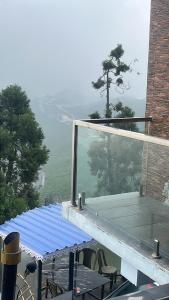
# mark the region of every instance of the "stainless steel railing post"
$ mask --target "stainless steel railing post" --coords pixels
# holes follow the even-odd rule
[[[76,206],[76,195],[77,177],[77,152],[78,134],[78,126],[74,124],[73,124],[72,141],[72,166],[71,183],[71,200],[72,206]]]

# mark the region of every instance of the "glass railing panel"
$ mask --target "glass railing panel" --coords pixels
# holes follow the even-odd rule
[[[93,129],[81,128],[79,126],[78,145],[77,178],[77,193],[86,192],[86,208],[99,220],[106,223],[109,226],[131,238],[153,248],[153,240],[157,238],[160,242],[160,249],[165,256],[168,256],[169,250],[169,241],[168,237],[169,225],[169,147],[153,143],[109,133],[100,132]]]
[[[81,192],[85,191],[86,195],[86,197],[93,197],[95,194],[97,183],[97,178],[92,173],[90,165],[90,157],[89,153],[91,150],[92,145],[95,143],[99,143],[101,137],[99,132],[99,135],[98,132],[88,129],[79,127],[78,130],[78,147],[77,152],[78,150],[77,165],[77,195]]]
[[[124,122],[122,123],[117,123],[111,124],[111,127],[119,129],[121,129],[134,132],[145,133],[147,132],[148,124],[150,122]]]
[[[83,128],[79,128],[78,141],[78,151],[77,174],[77,192],[85,191],[87,197],[92,197],[118,194],[139,191],[140,187],[140,179],[142,163],[143,142],[125,137],[118,136],[108,133],[102,133],[92,129]]]

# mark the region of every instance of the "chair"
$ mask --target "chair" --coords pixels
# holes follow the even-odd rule
[[[55,297],[59,295],[64,293],[64,289],[61,287],[56,283],[52,280],[50,279],[46,279],[46,283],[45,287],[42,288],[42,290],[45,290],[45,298],[48,298],[48,291],[50,291],[51,296],[54,297]]]
[[[107,264],[104,251],[102,250],[104,249],[98,249],[97,252],[96,256],[97,256],[98,265],[99,269],[98,267],[98,273],[99,273],[105,276],[110,278],[110,289],[112,289],[114,283],[116,283],[117,269],[116,267],[107,265]]]
[[[79,260],[81,252],[83,255],[83,259],[82,261],[83,265],[91,269],[94,269],[95,265],[96,255],[96,251],[94,249],[88,248],[83,248],[83,249],[79,251],[77,259],[78,262]]]

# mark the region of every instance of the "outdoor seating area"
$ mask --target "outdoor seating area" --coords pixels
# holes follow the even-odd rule
[[[114,284],[116,285],[117,268],[114,266],[108,266],[103,249],[96,250],[96,242],[91,237],[62,217],[61,210],[61,205],[57,204],[42,207],[31,210],[7,222],[0,226],[0,235],[4,238],[10,231],[18,231],[20,235],[20,248],[30,256],[30,261],[28,261],[23,272],[24,279],[28,280],[33,297],[38,300],[49,299],[56,297],[66,296],[68,292],[73,291],[73,298],[91,299],[92,296],[96,299],[101,299],[111,291]],[[18,295],[23,294],[18,289]],[[20,285],[22,288],[22,281]]]
[[[69,291],[71,288],[73,295],[73,299],[79,298],[80,299],[90,299],[94,297],[96,299],[102,299],[120,284],[123,280],[122,275],[121,278],[117,275],[117,271],[116,267],[107,265],[104,250],[102,249],[95,250],[91,248],[85,248],[75,253],[71,253],[71,255],[57,259],[43,265],[42,276],[43,285],[42,291],[43,299],[50,299],[54,297],[59,300],[62,299],[62,295],[70,295]],[[116,282],[116,277],[118,276],[118,282]]]

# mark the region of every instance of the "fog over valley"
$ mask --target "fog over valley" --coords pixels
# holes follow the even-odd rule
[[[66,90],[78,91],[86,97],[86,102],[89,95],[92,99],[96,97],[96,93],[91,87],[91,81],[96,79],[100,75],[101,63],[118,43],[122,44],[125,51],[125,55],[124,59],[128,62],[133,61],[136,57],[139,61],[135,67],[141,74],[136,80],[134,72],[128,77],[132,87],[126,94],[139,98],[145,98],[148,51],[149,16],[150,0],[80,0],[24,0],[0,0],[0,34],[1,38],[0,57],[0,87],[3,88],[8,84],[15,83],[21,85],[26,91],[31,98],[47,95],[53,95]]]
[[[92,88],[91,82],[96,81],[102,71],[102,63],[118,44],[122,44],[125,53],[122,60],[127,64],[131,63],[133,71],[128,73],[124,76],[130,87],[119,94],[115,89],[111,88],[110,99],[114,104],[120,101],[132,108],[137,116],[144,116],[146,92],[149,34],[150,0],[45,0],[0,0],[0,34],[1,38],[0,55],[0,86],[1,90],[12,84],[17,84],[25,90],[30,100],[32,109],[45,135],[45,142],[50,151],[50,157],[48,163],[43,169],[41,197],[43,202],[46,197],[56,200],[68,199],[70,192],[71,135],[72,119],[78,119],[87,118],[89,114],[97,110],[103,115],[105,107],[105,96],[100,97],[100,92]],[[84,161],[87,162],[87,157],[84,153]]]

